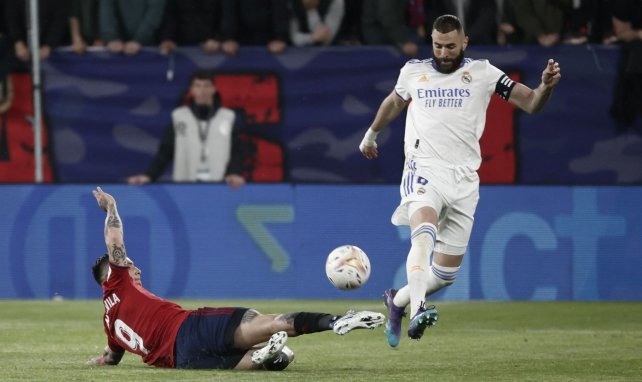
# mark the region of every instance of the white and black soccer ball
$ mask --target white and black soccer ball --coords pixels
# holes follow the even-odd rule
[[[350,290],[359,288],[367,282],[370,276],[371,268],[369,259],[365,252],[358,247],[353,245],[344,245],[334,249],[328,256],[326,262],[326,274],[331,284],[337,288],[343,290]]]

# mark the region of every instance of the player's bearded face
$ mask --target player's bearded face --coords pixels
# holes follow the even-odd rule
[[[448,56],[440,58],[435,53],[435,49],[432,50],[432,55],[438,69],[442,73],[448,74],[457,70],[461,64],[464,58],[464,50],[460,49],[459,53],[454,57],[448,57]]]
[[[466,36],[456,30],[451,31],[447,33],[443,33],[433,30],[431,37],[432,37],[433,43],[432,56],[438,70],[442,73],[448,74],[457,70],[461,64],[464,58],[464,51],[467,45],[468,40]]]

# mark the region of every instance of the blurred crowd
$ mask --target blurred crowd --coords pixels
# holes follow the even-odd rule
[[[128,55],[137,54],[142,47],[157,47],[163,55],[180,46],[199,46],[207,53],[221,52],[234,56],[242,46],[266,46],[271,53],[281,53],[289,46],[339,45],[394,45],[409,57],[416,56],[419,44],[429,44],[432,21],[441,14],[455,14],[461,19],[472,44],[538,44],[546,47],[558,44],[611,44],[618,40],[617,26],[612,16],[628,18],[620,21],[630,24],[640,13],[640,0],[367,0],[55,0],[39,0],[40,56],[45,60],[53,48],[69,45],[77,54],[95,46]],[[27,37],[27,0],[0,0],[0,35],[4,36],[4,45],[22,62],[30,59]]]

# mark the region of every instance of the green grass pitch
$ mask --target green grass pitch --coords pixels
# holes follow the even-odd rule
[[[138,356],[127,353],[118,367],[91,367],[83,365],[86,360],[100,353],[106,343],[101,323],[102,305],[100,301],[25,301],[1,300],[0,305],[0,381],[263,381],[267,380],[290,381],[563,381],[642,381],[642,303],[563,302],[443,302],[438,304],[440,319],[437,326],[427,330],[422,341],[412,341],[404,337],[397,349],[388,348],[382,328],[355,331],[343,337],[327,332],[292,338],[287,342],[296,354],[295,362],[282,372],[196,371],[161,369],[146,366]],[[188,309],[203,306],[240,306],[253,307],[264,313],[299,311],[314,311],[341,313],[350,308],[385,311],[379,301],[336,300],[332,301],[204,301],[182,300],[181,304]]]

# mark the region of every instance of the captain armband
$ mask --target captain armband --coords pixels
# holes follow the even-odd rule
[[[495,93],[505,100],[508,100],[512,91],[516,84],[516,82],[510,79],[507,75],[503,74],[497,82],[495,89]]]

